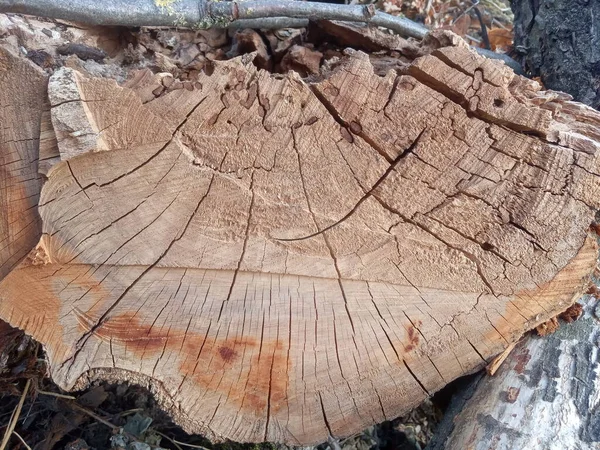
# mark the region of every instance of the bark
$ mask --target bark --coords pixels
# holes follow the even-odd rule
[[[213,438],[309,444],[347,435],[407,411],[453,379],[476,370],[523,333],[566,308],[584,290],[599,250],[587,232],[600,203],[600,114],[517,75],[502,64],[476,55],[463,41],[448,33],[435,33],[422,41],[418,58],[405,60],[400,71],[377,76],[367,54],[350,50],[311,83],[294,73],[276,74],[256,70],[249,55],[214,64],[214,71],[179,83],[163,73],[131,78],[122,85],[65,67],[54,71],[48,89],[53,135],[45,121],[44,158],[48,175],[38,207],[44,232],[32,256],[0,282],[0,316],[45,344],[54,380],[64,389],[78,389],[98,377],[148,383],[173,418],[190,430]]]
[[[600,28],[597,21],[600,16],[600,1],[544,0],[537,1],[523,0],[513,0],[511,5],[514,13],[515,49],[527,71],[533,76],[541,76],[542,81],[547,88],[569,93],[577,100],[596,108],[600,107]]]
[[[600,407],[597,383],[599,326],[594,310],[598,301],[594,300],[585,317],[571,324],[563,324],[555,334],[545,337],[530,334],[518,344],[494,377],[478,377],[457,398],[453,399],[450,414],[445,417],[441,435],[429,446],[429,450],[486,449],[492,444],[497,450],[528,449],[546,449],[551,450],[600,448]]]

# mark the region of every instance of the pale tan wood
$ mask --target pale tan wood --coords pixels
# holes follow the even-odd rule
[[[46,176],[50,168],[55,164],[60,161],[60,154],[56,137],[52,123],[51,115],[50,111],[51,107],[48,101],[44,106],[41,117],[39,153],[38,172],[43,175]]]
[[[51,114],[61,161],[49,168],[39,207],[44,233],[33,255],[0,284],[0,316],[45,344],[53,377],[63,389],[81,387],[96,377],[128,379],[148,383],[180,424],[214,438],[311,444],[355,432],[370,424],[397,416],[460,375],[479,369],[526,331],[566,308],[584,289],[597,260],[597,246],[587,233],[598,205],[598,113],[558,97],[552,97],[500,65],[475,55],[461,41],[442,35],[435,39],[454,45],[417,59],[405,74],[375,75],[367,54],[351,52],[319,82],[309,85],[296,74],[274,75],[256,69],[248,56],[216,64],[213,72],[182,88],[165,88],[148,95],[153,79],[132,81],[127,87],[62,68],[53,75],[50,85]]]
[[[46,96],[47,77],[40,69],[27,60],[17,57],[4,48],[0,48],[0,122],[2,126],[0,130],[0,280],[25,257],[38,242],[41,232],[41,224],[36,207],[40,193],[41,183],[37,173],[42,107],[43,100]]]
[[[489,376],[494,376],[503,363],[513,350],[516,345],[518,341],[512,343],[501,353],[492,360],[486,367],[486,371]]]

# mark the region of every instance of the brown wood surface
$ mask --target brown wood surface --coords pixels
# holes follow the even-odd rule
[[[38,242],[41,232],[41,224],[36,206],[39,198],[41,183],[38,173],[38,161],[42,104],[46,96],[47,77],[39,68],[27,60],[15,56],[8,50],[0,48],[0,130],[0,280],[10,272],[30,251]]]
[[[582,291],[596,263],[597,245],[587,234],[599,203],[598,113],[513,74],[499,63],[478,56],[452,34],[430,36],[422,47],[434,52],[415,60],[402,74],[375,75],[368,55],[351,51],[312,85],[295,74],[277,75],[255,69],[249,56],[216,64],[214,73],[183,83],[173,83],[147,99],[149,83],[131,81],[125,85],[61,68],[50,78],[49,97],[54,135],[46,133],[45,156],[57,145],[61,162],[46,158],[47,177],[39,204],[44,233],[32,256],[0,283],[0,316],[45,344],[54,380],[64,389],[80,388],[96,377],[126,379],[150,384],[173,417],[186,428],[216,438],[310,444],[346,435],[404,412],[458,376],[478,369],[524,332],[567,308]]]

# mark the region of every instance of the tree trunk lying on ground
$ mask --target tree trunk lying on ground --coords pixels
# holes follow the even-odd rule
[[[600,447],[600,417],[597,384],[599,326],[593,308],[598,304],[595,299],[585,317],[567,326],[561,326],[555,334],[543,337],[532,335],[519,342],[494,377],[477,378],[465,393],[471,397],[465,400],[459,396],[454,399],[449,414],[445,416],[440,430],[449,432],[428,447],[429,450],[460,450],[464,449],[483,450],[492,447],[499,450],[528,449],[561,450],[565,449],[584,450]]]
[[[66,390],[83,387],[96,378],[125,379],[149,384],[172,416],[190,431],[203,432],[212,438],[309,444],[351,434],[370,424],[398,416],[457,377],[476,370],[528,330],[567,308],[586,288],[598,254],[595,239],[587,234],[600,202],[599,113],[516,75],[498,62],[479,57],[454,35],[436,34],[423,41],[423,55],[400,72],[377,76],[367,54],[350,51],[338,62],[323,66],[323,77],[310,83],[293,72],[281,75],[255,69],[250,55],[215,64],[213,73],[182,84],[162,74],[132,79],[124,85],[61,68],[51,77],[48,90],[55,141],[44,120],[44,141],[39,151],[48,172],[39,203],[43,237],[27,258],[0,282],[0,317],[44,343],[54,380]],[[2,50],[2,113],[38,97],[33,115],[42,120],[45,81],[36,68]],[[8,157],[19,140],[9,138],[22,123],[13,120],[3,131],[2,167],[23,164]],[[30,212],[31,197],[23,195],[8,205]],[[3,215],[3,225],[13,243],[18,227]],[[38,182],[35,175],[24,180],[33,193]],[[0,199],[12,192],[3,184]]]

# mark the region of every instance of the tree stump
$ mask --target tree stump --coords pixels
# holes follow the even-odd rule
[[[0,282],[0,317],[44,343],[54,380],[65,390],[78,389],[98,378],[128,380],[148,384],[180,425],[215,439],[312,444],[351,434],[373,423],[398,416],[457,377],[477,370],[525,332],[567,308],[585,290],[599,250],[588,233],[600,200],[599,113],[514,74],[500,63],[478,56],[454,35],[437,32],[423,41],[420,58],[378,77],[367,54],[350,50],[338,62],[324,66],[320,79],[309,83],[293,72],[282,75],[255,69],[251,54],[216,64],[211,75],[201,73],[195,81],[163,83],[161,73],[152,77],[165,88],[151,90],[137,77],[123,85],[62,67],[51,77],[48,91],[59,162],[47,156],[47,178],[38,203],[43,235],[27,259]]]

